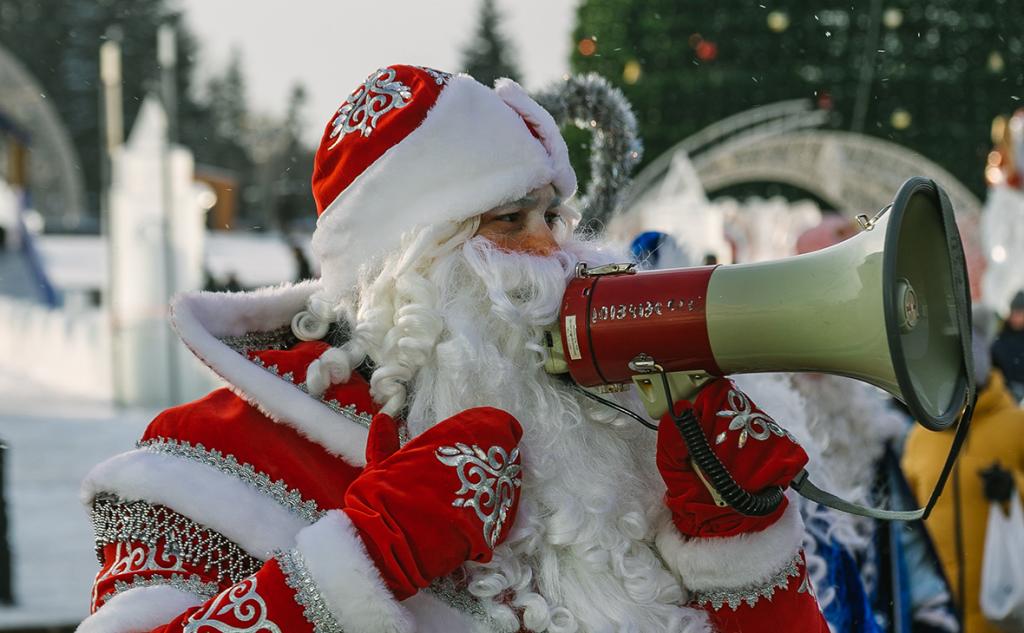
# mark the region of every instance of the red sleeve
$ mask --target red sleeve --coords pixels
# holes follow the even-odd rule
[[[807,570],[802,550],[794,560],[766,582],[740,588],[692,594],[693,606],[707,610],[717,633],[753,633],[783,631],[794,633],[830,633],[827,624],[819,608]]]
[[[176,633],[184,631],[191,633],[216,633],[226,631],[257,631],[267,633],[311,633],[315,631],[342,631],[317,594],[303,585],[291,561],[286,558],[270,560],[255,574],[227,588],[202,604],[186,610],[166,624],[152,629],[153,633]]]
[[[689,594],[689,605],[707,611],[717,633],[754,633],[782,631],[797,633],[827,633],[828,628],[814,595],[802,548],[803,524],[795,505],[790,505],[776,523],[762,530],[729,537],[685,537],[671,521],[662,526],[656,538],[657,547],[669,568],[677,574]]]
[[[92,590],[91,613],[78,630],[84,633],[122,633],[152,630],[222,631],[235,629],[292,632],[312,631],[315,622],[327,622],[316,633],[336,630],[373,631],[358,618],[373,618],[403,632],[404,609],[390,596],[355,536],[334,524],[346,490],[362,470],[291,425],[272,419],[225,388],[197,401],[165,411],[152,422],[136,449],[114,457],[93,468],[83,484],[82,496],[90,503],[101,567]],[[331,395],[330,404],[361,415],[362,397],[369,392],[364,380],[354,379]],[[235,626],[250,617],[266,617],[267,626],[261,629]],[[316,578],[311,580],[296,542],[307,542],[305,559],[311,559]],[[356,421],[342,419],[341,433]]]
[[[350,522],[341,511],[332,511],[296,535],[296,548],[280,552],[264,562],[243,553],[208,532],[196,532],[196,548],[207,553],[190,561],[165,549],[161,538],[153,546],[137,541],[109,545],[103,549],[104,563],[94,587],[94,611],[78,629],[81,633],[134,633],[140,631],[211,633],[236,630],[269,633],[339,633],[343,631],[412,633],[412,618],[389,591]]]
[[[211,453],[220,455],[266,476],[271,481],[280,481],[290,489],[299,491],[304,500],[315,502],[320,508],[333,508],[342,506],[345,489],[361,473],[361,467],[348,463],[288,425],[277,422],[224,387],[198,400],[163,412],[150,424],[139,443],[140,448],[153,453],[168,453],[201,461],[209,461]]]

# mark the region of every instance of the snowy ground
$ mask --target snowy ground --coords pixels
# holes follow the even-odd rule
[[[153,415],[151,411],[120,411],[106,404],[65,396],[26,382],[23,377],[0,372],[0,439],[6,446],[6,495],[14,562],[14,577],[17,606],[9,608],[0,607],[0,630],[64,626],[76,623],[87,615],[90,584],[98,568],[92,546],[93,536],[86,512],[78,500],[78,484],[89,469],[104,458],[130,448]]]

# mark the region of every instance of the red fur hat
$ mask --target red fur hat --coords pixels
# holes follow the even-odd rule
[[[530,98],[520,86],[509,79],[499,79],[491,90],[465,74],[451,74],[418,66],[398,65],[378,69],[349,96],[326,127],[315,158],[312,186],[319,217],[313,239],[313,250],[320,262],[326,298],[335,298],[354,284],[359,266],[397,247],[403,234],[417,227],[465,219],[517,198],[542,185],[552,183],[561,197],[568,198],[576,191],[576,177],[570,165],[566,145],[551,115]]]

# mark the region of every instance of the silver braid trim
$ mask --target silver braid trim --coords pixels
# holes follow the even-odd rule
[[[162,541],[166,552],[192,565],[201,565],[203,569],[216,574],[218,581],[230,580],[233,584],[257,572],[263,565],[262,561],[251,556],[223,535],[163,506],[152,505],[143,501],[124,502],[111,495],[99,495],[94,499],[91,513],[95,532],[97,557],[102,564],[104,546],[119,542],[130,543],[137,542],[152,548]]]
[[[436,579],[424,591],[432,595],[457,611],[468,614],[476,620],[494,630],[498,630],[498,625],[487,613],[480,601],[466,590],[458,588],[450,576]]]
[[[280,505],[309,523],[313,523],[320,519],[325,513],[314,500],[304,500],[298,490],[288,487],[282,479],[274,481],[264,473],[256,471],[252,465],[240,462],[231,454],[226,455],[215,449],[208,449],[200,443],[193,445],[187,441],[161,437],[157,437],[152,439],[138,442],[137,446],[148,452],[171,455],[204,464],[241,480],[261,493],[270,497]]]
[[[784,589],[788,587],[790,578],[795,578],[801,575],[800,567],[802,559],[799,553],[763,583],[747,585],[742,587],[695,592],[692,595],[692,602],[698,606],[703,607],[709,605],[715,610],[719,610],[726,604],[735,612],[744,602],[753,607],[761,598],[772,600],[776,589]]]
[[[303,609],[304,617],[312,625],[314,633],[344,633],[327,603],[325,598],[306,566],[303,558],[297,550],[293,549],[286,552],[278,552],[275,556],[284,575],[286,584],[295,591],[295,600]]]
[[[239,336],[226,336],[219,339],[222,343],[240,354],[245,355],[251,351],[274,350],[285,350],[296,344],[300,340],[292,333],[290,324],[276,329],[268,331],[249,332]]]
[[[147,577],[135,576],[129,581],[117,580],[114,584],[114,591],[107,594],[104,598],[106,602],[115,595],[137,588],[160,586],[169,586],[182,591],[196,595],[205,601],[213,597],[220,591],[215,583],[202,581],[200,576],[193,574],[187,577],[181,574],[175,574],[170,576],[153,576]]]
[[[337,399],[327,399],[310,394],[307,382],[296,383],[293,372],[281,373],[279,367],[275,364],[267,365],[260,357],[254,357],[250,360],[258,366],[271,373],[291,383],[304,393],[318,400],[336,413],[368,429],[372,420],[372,415],[358,410],[355,404],[342,405]]]

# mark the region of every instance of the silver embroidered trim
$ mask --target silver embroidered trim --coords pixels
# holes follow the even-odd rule
[[[99,572],[94,581],[91,596],[91,604],[93,612],[98,606],[100,597],[97,593],[101,584],[108,579],[148,571],[171,572],[180,572],[184,571],[181,559],[165,551],[161,552],[157,548],[137,543],[116,542],[113,559],[109,567]]]
[[[446,72],[437,70],[429,67],[419,66],[416,67],[425,72],[434,79],[437,85],[446,85],[449,81],[452,75]]]
[[[719,610],[726,604],[734,611],[745,602],[752,607],[762,598],[771,600],[775,593],[776,589],[784,589],[788,586],[790,578],[801,576],[800,565],[802,557],[798,554],[776,572],[763,583],[749,585],[732,589],[717,589],[708,591],[694,592],[692,596],[692,602],[701,607],[710,604],[715,611]]]
[[[741,430],[738,440],[738,447],[743,448],[749,438],[760,441],[766,440],[773,434],[781,437],[785,436],[795,443],[796,439],[787,431],[780,426],[767,414],[753,410],[753,405],[747,396],[741,391],[731,389],[727,395],[728,405],[732,408],[717,412],[717,417],[732,417],[727,430]],[[722,444],[728,436],[723,432],[716,436],[716,444]]]
[[[314,633],[344,633],[328,605],[326,599],[320,590],[315,580],[307,569],[304,559],[298,551],[294,549],[286,552],[278,552],[275,556],[284,575],[286,584],[295,591],[295,600],[303,609],[304,617],[312,625]]]
[[[517,463],[519,456],[518,446],[508,453],[501,446],[493,446],[485,452],[477,445],[470,446],[460,443],[453,446],[441,446],[436,451],[436,456],[441,463],[455,468],[462,486],[454,494],[458,497],[451,503],[455,507],[473,508],[483,524],[483,531],[486,542],[493,549],[496,545],[502,529],[508,517],[508,512],[515,498],[515,488],[521,487],[521,466]],[[459,496],[472,492],[472,497]]]
[[[180,558],[166,552],[159,552],[157,548],[144,545],[118,542],[115,549],[115,560],[106,573],[96,579],[101,580],[110,577],[146,571],[183,571],[182,562]]]
[[[169,586],[195,595],[206,600],[216,595],[219,589],[216,583],[204,582],[199,575],[193,574],[187,577],[182,574],[176,574],[169,576],[152,576],[148,577],[134,576],[130,581],[117,580],[114,584],[114,590],[104,596],[105,601],[116,595],[132,589],[157,586]]]
[[[355,404],[342,405],[337,399],[326,399],[318,397],[322,403],[335,412],[368,429],[372,419],[372,415],[358,410]],[[293,372],[282,373],[276,364],[267,365],[259,356],[251,359],[253,363],[271,373],[293,384],[303,392],[314,397],[309,391],[306,382],[296,383]]]
[[[91,512],[96,539],[96,553],[100,563],[104,562],[103,549],[108,545],[120,542],[145,544],[153,549],[162,539],[166,556],[175,556],[190,564],[203,567],[204,571],[214,571],[219,582],[227,579],[234,583],[258,571],[262,566],[262,561],[251,556],[226,537],[164,506],[152,505],[144,501],[123,502],[110,495],[100,495],[94,499]]]
[[[332,131],[329,137],[337,140],[327,149],[333,149],[348,133],[358,132],[364,137],[369,137],[374,130],[380,117],[392,110],[404,108],[409,103],[413,96],[410,88],[396,79],[396,70],[392,68],[381,68],[367,78],[365,82],[352,93],[339,109],[336,117],[332,122]]]
[[[229,336],[218,338],[222,343],[240,354],[245,355],[252,351],[281,350],[289,349],[300,341],[292,332],[290,324],[273,330],[265,331],[248,332],[239,336]]]
[[[193,445],[187,441],[171,438],[157,437],[152,439],[138,442],[137,446],[148,452],[170,455],[183,458],[213,467],[219,471],[239,479],[258,491],[272,498],[280,505],[309,523],[313,523],[321,518],[326,512],[319,508],[315,500],[304,499],[298,490],[290,487],[281,479],[274,481],[267,474],[257,471],[252,465],[240,462],[231,454],[226,455],[215,449],[208,449],[200,443]]]
[[[487,625],[491,628],[497,629],[496,623],[487,613],[480,601],[466,590],[457,588],[456,583],[449,577],[443,577],[437,579],[428,586],[425,591],[437,598],[455,610],[469,615],[480,622]]]
[[[204,610],[195,612],[187,621],[183,629],[183,633],[196,633],[206,627],[223,633],[282,633],[281,629],[269,617],[267,606],[263,598],[257,591],[257,578],[252,576],[217,595]],[[238,622],[233,624],[220,619],[228,615]]]

